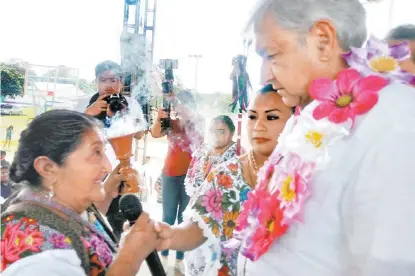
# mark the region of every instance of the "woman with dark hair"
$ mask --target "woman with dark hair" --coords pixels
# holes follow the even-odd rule
[[[207,138],[207,142],[197,149],[194,153],[184,182],[187,195],[192,199],[197,193],[209,173],[216,167],[223,162],[231,160],[237,157],[237,144],[232,141],[235,131],[235,126],[231,118],[226,115],[221,115],[212,119],[210,123],[209,130]],[[186,254],[185,258],[186,262],[186,271],[187,275],[199,275],[200,268],[204,268],[205,264],[203,248],[197,248]]]
[[[236,156],[236,143],[232,141],[235,130],[235,126],[231,118],[225,115],[221,115],[212,119],[210,124],[207,142],[198,148],[193,154],[191,162],[188,169],[185,181],[185,187],[187,195],[191,198],[202,184],[206,177],[213,168],[227,160],[228,160]]]
[[[247,198],[247,194],[256,184],[258,171],[271,154],[277,144],[278,137],[292,113],[290,108],[284,105],[280,96],[271,88],[265,91],[260,91],[250,103],[248,107],[247,133],[251,147],[250,152],[237,158],[233,158],[219,165],[209,173],[200,189],[192,199],[185,213],[185,222],[177,226],[169,226],[164,224],[158,229],[162,241],[159,249],[169,248],[174,250],[189,251],[200,247],[203,252],[203,258],[195,260],[191,259],[189,265],[192,269],[185,275],[236,275],[236,261],[237,253],[229,255],[221,249],[220,243],[231,239],[236,225],[235,221],[238,217],[243,203]]]
[[[1,264],[2,275],[80,275],[135,275],[141,263],[156,245],[156,237],[153,226],[147,214],[142,214],[127,236],[125,241],[116,256],[116,245],[93,224],[88,222],[87,210],[93,203],[104,200],[105,194],[101,181],[112,170],[104,151],[105,141],[96,120],[84,114],[66,110],[54,110],[42,114],[35,118],[21,134],[19,146],[10,170],[10,177],[12,181],[23,184],[22,190],[8,203],[7,208],[1,215],[1,241],[2,245]]]

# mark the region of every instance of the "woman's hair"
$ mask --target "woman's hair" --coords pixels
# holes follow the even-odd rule
[[[259,90],[259,94],[263,94],[271,92],[273,92],[277,93],[278,91],[273,88],[272,84],[268,84],[266,85]],[[292,107],[291,110],[292,113],[295,113],[295,108],[297,107]]]
[[[21,132],[18,149],[10,168],[10,178],[13,182],[18,183],[25,181],[32,186],[38,186],[42,183],[40,176],[33,166],[35,159],[40,156],[45,156],[57,164],[62,165],[65,161],[66,157],[76,149],[81,142],[84,134],[89,130],[100,126],[97,120],[87,115],[78,112],[67,110],[53,110],[44,113],[38,116],[30,123],[26,129]]]
[[[212,121],[213,122],[220,122],[226,124],[232,134],[235,132],[235,126],[232,119],[229,116],[225,115],[220,115],[218,116],[213,118]]]

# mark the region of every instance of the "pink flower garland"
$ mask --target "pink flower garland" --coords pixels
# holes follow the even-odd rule
[[[278,146],[267,162],[260,171],[258,178],[259,183],[255,189],[248,194],[248,198],[243,204],[241,213],[237,220],[237,225],[233,240],[224,244],[224,251],[228,252],[233,249],[239,248],[244,256],[254,261],[264,254],[275,241],[284,235],[292,223],[301,221],[302,210],[306,199],[310,196],[309,183],[316,165],[315,163],[304,161],[300,155],[290,152],[286,153],[281,151],[284,146],[283,144]],[[348,120],[354,121],[357,116],[368,112],[378,102],[378,91],[388,84],[387,80],[378,76],[363,77],[356,69],[345,69],[339,73],[336,80],[324,79],[315,80],[310,87],[310,95],[315,98],[318,104],[312,113],[314,119],[318,121],[325,118],[332,123],[340,124]],[[294,120],[298,119],[301,115],[301,111],[297,108]],[[283,159],[281,153],[285,154]]]

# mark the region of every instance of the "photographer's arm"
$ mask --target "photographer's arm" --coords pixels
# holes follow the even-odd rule
[[[155,138],[159,138],[164,136],[166,135],[165,131],[163,131],[161,124],[161,120],[164,119],[169,118],[169,114],[165,111],[164,112],[164,108],[160,108],[157,113],[157,117],[156,121],[153,124],[150,130],[151,135]]]
[[[153,138],[159,138],[165,136],[165,134],[162,129],[161,124],[161,120],[157,119],[153,124],[151,127],[150,132]]]

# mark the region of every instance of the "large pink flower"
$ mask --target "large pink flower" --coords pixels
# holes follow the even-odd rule
[[[321,103],[313,110],[313,117],[318,120],[328,117],[328,120],[334,123],[342,123],[350,119],[354,122],[356,116],[366,113],[378,102],[378,92],[389,83],[387,80],[378,76],[372,76],[364,77],[355,69],[350,68],[344,70],[339,73],[336,80],[334,80],[324,78],[313,81],[310,86],[309,92],[312,97]]]
[[[221,218],[223,213],[222,208],[222,195],[223,197],[222,191],[218,188],[214,188],[216,189],[211,189],[207,191],[207,192],[203,197],[202,202],[202,206],[206,207],[206,211],[210,213],[212,218],[219,221]]]
[[[278,166],[276,172],[277,176],[276,180],[278,198],[281,202],[281,208],[284,208],[284,218],[283,222],[289,224],[293,220],[300,220],[301,210],[303,207],[305,200],[309,197],[310,193],[307,185],[314,169],[315,165],[312,163],[303,162],[299,156],[291,153],[286,157],[285,166]]]

